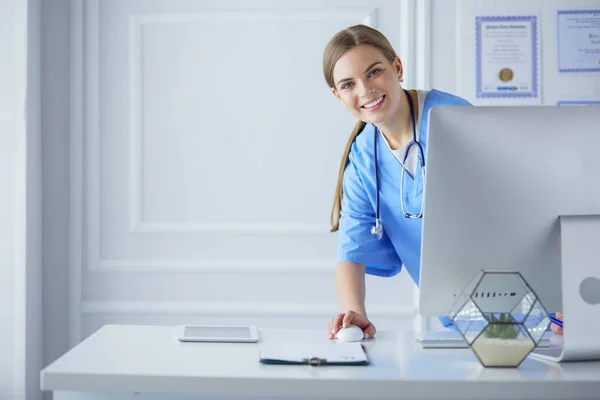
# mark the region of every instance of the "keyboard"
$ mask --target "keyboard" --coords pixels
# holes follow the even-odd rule
[[[422,348],[469,348],[468,344],[459,332],[450,330],[444,331],[428,331],[415,339],[421,344]],[[537,349],[550,348],[550,342],[549,338],[552,332],[546,332],[538,344]]]

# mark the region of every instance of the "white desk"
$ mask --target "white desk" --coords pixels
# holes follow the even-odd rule
[[[282,398],[358,398],[369,399],[386,398],[419,399],[600,399],[600,362],[549,364],[529,357],[517,368],[482,368],[470,349],[420,349],[411,332],[378,332],[375,338],[365,342],[371,363],[367,366],[321,366],[265,365],[258,362],[259,344],[199,343],[181,343],[175,339],[173,326],[136,326],[106,325],[42,371],[42,390],[54,391],[54,400],[130,400],[223,398],[264,399],[270,396]],[[260,330],[261,341],[306,340],[328,341],[325,330]]]

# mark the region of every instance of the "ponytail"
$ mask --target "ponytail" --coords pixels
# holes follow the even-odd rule
[[[335,232],[339,230],[339,221],[341,217],[341,202],[343,195],[343,175],[349,159],[349,154],[356,138],[366,125],[364,121],[359,121],[356,125],[350,136],[350,137],[345,149],[340,166],[337,183],[334,196],[334,202],[331,214],[330,220],[332,228],[330,232]]]

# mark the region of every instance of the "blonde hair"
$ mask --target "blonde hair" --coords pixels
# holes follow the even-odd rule
[[[387,39],[383,34],[376,30],[365,25],[355,25],[341,31],[334,35],[325,47],[323,55],[323,73],[326,81],[330,88],[335,89],[335,84],[333,74],[334,69],[337,62],[347,51],[351,50],[360,45],[369,45],[374,47],[379,50],[390,63],[394,63],[397,56],[396,53]],[[334,198],[333,206],[330,219],[331,225],[331,232],[336,232],[339,228],[339,222],[341,214],[341,200],[343,196],[343,186],[342,184],[344,171],[347,165],[351,148],[356,138],[366,125],[364,121],[359,121],[353,130],[348,141],[343,154],[340,166]]]

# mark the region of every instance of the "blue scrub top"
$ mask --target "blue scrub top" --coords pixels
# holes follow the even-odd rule
[[[366,274],[389,277],[399,274],[403,265],[414,282],[419,285],[422,219],[408,219],[404,217],[400,204],[400,179],[402,171],[402,165],[386,145],[385,140],[381,135],[374,137],[375,125],[367,124],[352,146],[349,156],[349,161],[344,171],[342,204],[339,225],[337,262],[352,262],[366,265]],[[468,101],[453,95],[436,90],[431,90],[425,99],[419,128],[419,141],[426,154],[429,109],[436,106],[466,106],[471,105]],[[416,173],[414,178],[404,178],[405,207],[412,212],[418,212],[421,206],[423,185],[420,174]],[[385,229],[381,241],[371,235],[371,228],[375,223],[376,189],[374,159],[374,140],[378,140],[377,162],[380,188],[380,220]],[[446,317],[439,317],[445,327],[453,327],[450,319]]]

